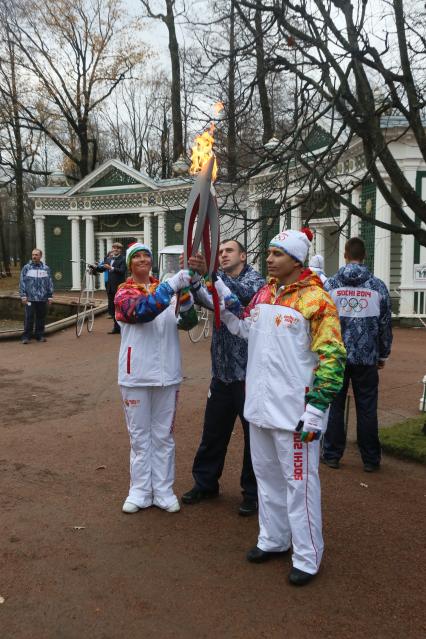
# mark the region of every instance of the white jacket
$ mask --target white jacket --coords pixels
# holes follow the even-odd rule
[[[175,315],[175,298],[172,303],[151,322],[131,324],[119,321],[121,332],[121,343],[119,355],[118,384],[127,387],[142,386],[166,386],[182,382],[182,370],[179,339],[177,325],[178,321]]]
[[[230,332],[248,340],[248,359],[246,381],[246,396],[244,410],[244,416],[249,422],[263,427],[294,431],[305,409],[305,393],[313,382],[314,372],[318,362],[318,356],[311,350],[311,338],[309,321],[298,311],[290,307],[267,304],[257,304],[246,319],[240,320],[229,311],[222,311],[221,318]]]

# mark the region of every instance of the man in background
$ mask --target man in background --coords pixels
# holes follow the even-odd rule
[[[193,488],[182,496],[183,504],[195,504],[205,499],[217,497],[219,493],[219,482],[224,466],[227,449],[234,428],[236,417],[240,417],[244,435],[244,452],[240,482],[243,498],[239,511],[239,515],[246,516],[258,513],[257,486],[251,459],[249,425],[243,415],[245,396],[245,380],[247,361],[247,341],[232,335],[222,322],[219,330],[213,329],[211,350],[212,366],[212,377],[205,412],[203,431],[201,441],[193,463],[192,474],[195,482]],[[246,263],[246,252],[244,246],[235,240],[223,240],[219,248],[220,276],[244,306],[264,284],[262,276]],[[199,282],[191,288],[196,302],[212,309],[211,299],[205,287]],[[199,254],[189,259],[189,268],[202,274],[208,272],[203,255]]]
[[[47,305],[52,303],[53,293],[53,281],[51,275],[50,268],[41,261],[42,253],[40,249],[34,248],[32,252],[31,260],[24,266],[20,273],[19,290],[19,294],[22,302],[25,306],[24,331],[21,339],[23,344],[28,344],[33,334],[37,342],[46,342],[44,334]]]
[[[391,313],[391,304],[389,292],[384,282],[373,275],[364,263],[366,253],[363,239],[353,237],[346,242],[344,256],[347,264],[324,284],[324,289],[329,292],[337,307],[340,319],[342,334],[347,352],[347,358],[343,386],[331,404],[327,428],[324,439],[323,456],[322,461],[331,468],[338,469],[346,444],[346,433],[344,425],[345,402],[350,381],[355,399],[357,418],[357,440],[365,472],[379,471],[381,458],[381,448],[378,433],[377,407],[379,378],[378,371],[383,368],[391,350],[392,338]]]
[[[120,328],[115,319],[115,312],[114,301],[115,295],[120,284],[124,282],[126,277],[126,263],[124,255],[122,254],[123,246],[121,243],[116,242],[111,246],[111,251],[102,263],[96,267],[96,272],[108,272],[108,278],[106,282],[106,290],[108,298],[108,311],[114,322],[112,330],[108,332],[111,334],[120,334]]]

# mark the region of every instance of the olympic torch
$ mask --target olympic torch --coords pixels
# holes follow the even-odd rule
[[[216,159],[212,149],[214,140],[213,136],[214,124],[211,128],[196,138],[196,144],[193,149],[191,171],[198,174],[191,190],[186,209],[184,224],[184,267],[188,269],[188,259],[197,253],[202,242],[208,268],[207,283],[212,295],[216,328],[220,328],[220,317],[219,300],[215,285],[218,262],[219,232],[219,215],[216,196],[213,183],[217,170]],[[178,313],[179,300],[176,307]]]

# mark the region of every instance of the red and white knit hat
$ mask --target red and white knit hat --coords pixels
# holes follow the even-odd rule
[[[302,231],[290,230],[282,231],[271,240],[269,246],[281,249],[291,257],[302,264],[304,263],[307,257],[313,236],[312,231],[308,228],[302,228]]]

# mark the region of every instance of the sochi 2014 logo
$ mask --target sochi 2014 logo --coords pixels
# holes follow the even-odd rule
[[[340,307],[344,313],[360,313],[368,307],[368,300],[364,298],[348,297],[343,297],[338,300]]]

